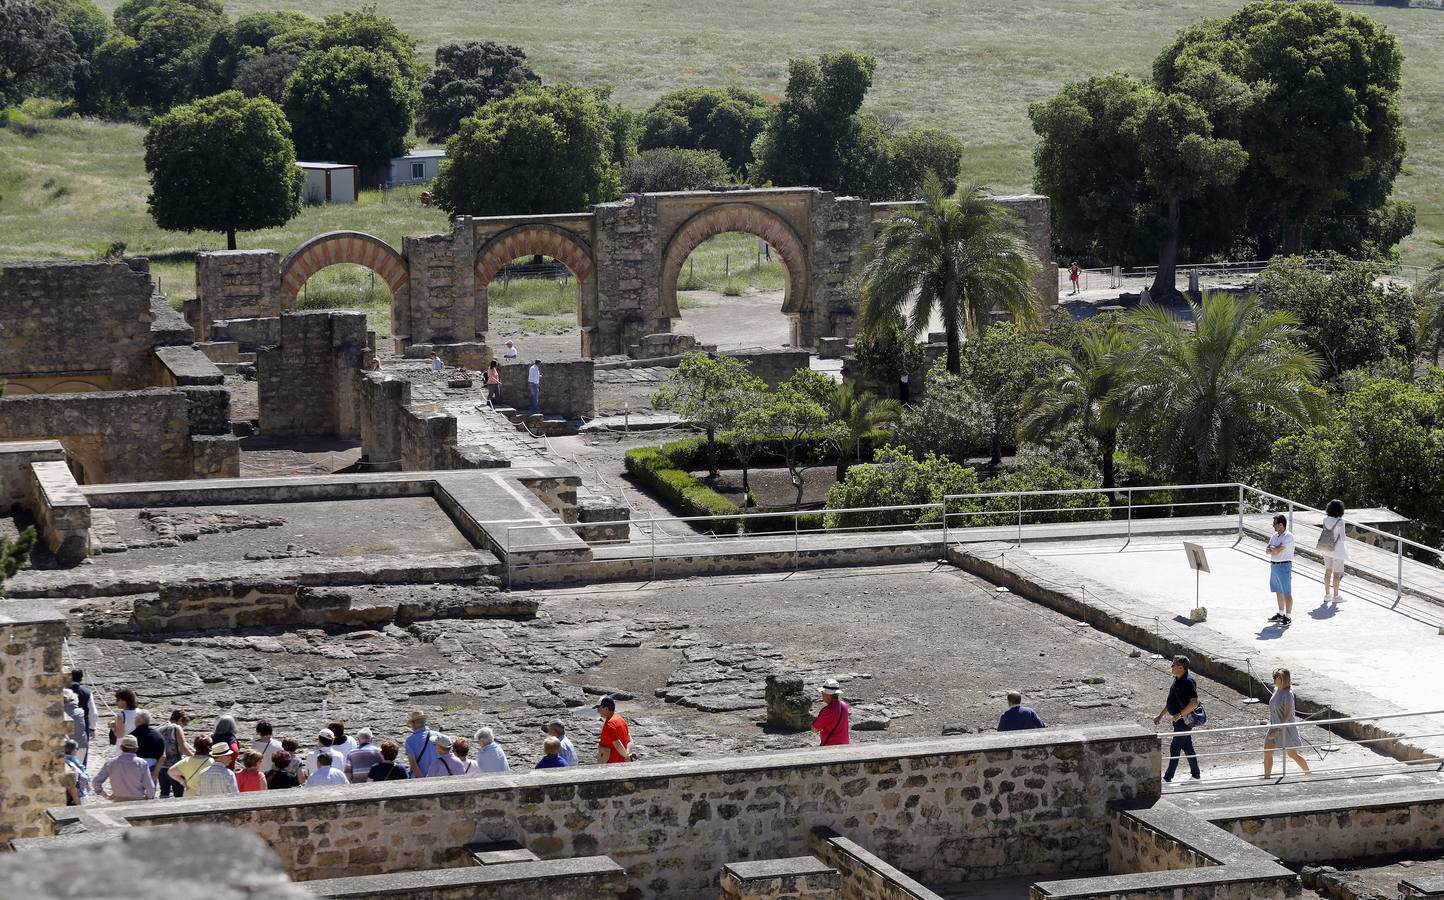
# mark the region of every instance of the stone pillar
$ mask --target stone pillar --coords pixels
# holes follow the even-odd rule
[[[282,288],[279,253],[268,250],[199,252],[195,259],[197,313],[191,322],[198,340],[209,340],[209,327],[213,321],[240,318],[272,317],[295,308],[295,298]]]
[[[775,673],[767,675],[765,688],[766,710],[766,725],[788,731],[806,731],[810,729],[812,720],[812,697],[805,691],[802,676],[794,674]]]
[[[624,200],[593,206],[595,229],[593,250],[596,262],[595,295],[598,311],[594,333],[584,332],[583,354],[588,356],[620,354],[647,334],[672,331],[670,318],[662,315],[660,292],[661,272],[661,254],[658,245],[656,200],[651,195],[626,195]]]
[[[16,838],[37,837],[49,833],[43,812],[48,807],[64,805],[62,744],[71,729],[64,716],[61,692],[65,683],[62,670],[62,644],[67,632],[65,616],[46,603],[30,600],[0,600],[0,719],[0,845]]]
[[[806,310],[798,321],[798,346],[813,348],[821,337],[850,338],[854,336],[856,321],[860,311],[853,308],[853,301],[844,287],[848,279],[859,273],[866,262],[867,246],[872,237],[872,205],[869,201],[850,197],[839,198],[828,192],[817,192],[810,214],[810,314]]]
[[[336,437],[354,433],[354,421],[348,409],[355,403],[352,373],[358,373],[367,354],[365,314],[358,311],[323,311],[290,312],[281,317],[281,345],[260,349],[257,354],[257,377],[259,388],[260,426],[263,435],[279,437]]]
[[[452,290],[455,296],[456,323],[454,341],[469,342],[484,334],[489,326],[489,310],[483,294],[478,287],[475,271],[477,251],[475,231],[469,217],[458,217],[453,225],[452,238]]]
[[[1058,306],[1058,284],[1057,265],[1052,256],[1050,199],[1045,195],[1025,194],[992,198],[1024,222],[1027,243],[1039,259],[1042,267],[1035,283],[1042,303],[1045,318]]]

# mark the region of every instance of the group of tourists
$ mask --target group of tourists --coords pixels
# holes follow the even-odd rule
[[[84,683],[84,672],[74,669],[70,686],[63,691],[65,713],[73,728],[64,743],[67,804],[80,805],[89,795],[117,802],[173,797],[202,797],[271,790],[451,776],[481,775],[513,771],[490,727],[476,729],[473,741],[433,729],[424,711],[412,709],[407,718],[404,738],[378,741],[369,727],[348,735],[345,722],[335,721],[319,731],[309,749],[293,738],[277,739],[270,722],[257,721],[252,739],[243,740],[235,717],[220,715],[211,734],[187,735],[192,718],[188,710],[175,709],[165,724],[153,724],[150,712],[139,707],[135,693],[127,688],[115,692],[115,714],[109,723],[102,723],[92,689]],[[623,763],[634,759],[629,728],[611,696],[602,696],[593,707],[603,722],[595,760],[598,764]],[[537,769],[569,768],[581,764],[564,722],[555,718],[545,725]],[[101,729],[118,751],[92,775],[89,768],[89,747]]]

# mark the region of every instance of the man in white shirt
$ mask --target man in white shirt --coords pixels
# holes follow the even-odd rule
[[[263,775],[272,771],[272,758],[274,753],[282,749],[280,742],[273,738],[273,727],[268,721],[258,721],[255,727],[257,738],[250,743],[250,749],[256,750],[262,757],[259,769]]]
[[[474,736],[478,746],[476,757],[476,763],[479,771],[485,773],[509,772],[509,763],[503,750],[495,741],[493,729],[489,727],[481,727]]]
[[[531,413],[540,413],[539,396],[539,390],[541,378],[540,360],[537,358],[529,368],[528,375],[528,385],[531,401]]]
[[[197,787],[195,793],[196,797],[220,796],[239,793],[236,777],[229,767],[231,760],[231,749],[229,744],[222,742],[214,745],[210,752],[211,764],[202,770],[197,777]]]
[[[1288,518],[1280,513],[1273,518],[1274,535],[1270,539],[1265,551],[1270,559],[1270,589],[1275,593],[1278,612],[1269,620],[1285,627],[1291,625],[1291,615],[1293,602],[1291,581],[1295,544],[1295,538],[1288,530]]]
[[[344,774],[345,762],[345,755],[334,746],[334,733],[329,729],[321,729],[318,733],[318,747],[308,754],[306,769],[308,773],[314,773],[320,768],[319,757],[323,752],[330,756],[336,768]]]
[[[518,351],[511,340],[506,340],[505,345],[504,358],[509,359],[516,359],[518,356]]]
[[[317,767],[307,778],[302,786],[308,788],[350,784],[343,771],[333,765],[333,754],[328,750],[322,750],[317,755]]]

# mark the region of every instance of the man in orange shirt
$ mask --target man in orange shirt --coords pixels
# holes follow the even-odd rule
[[[603,722],[599,743],[597,760],[599,764],[629,762],[631,757],[629,729],[624,719],[616,713],[614,699],[608,695],[602,697],[594,707],[598,712]]]

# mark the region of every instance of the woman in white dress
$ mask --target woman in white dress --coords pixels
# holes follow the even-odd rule
[[[1340,600],[1340,584],[1349,558],[1348,554],[1345,524],[1343,520],[1345,509],[1343,503],[1335,498],[1326,507],[1319,547],[1324,563],[1324,602],[1331,600],[1336,602]]]

